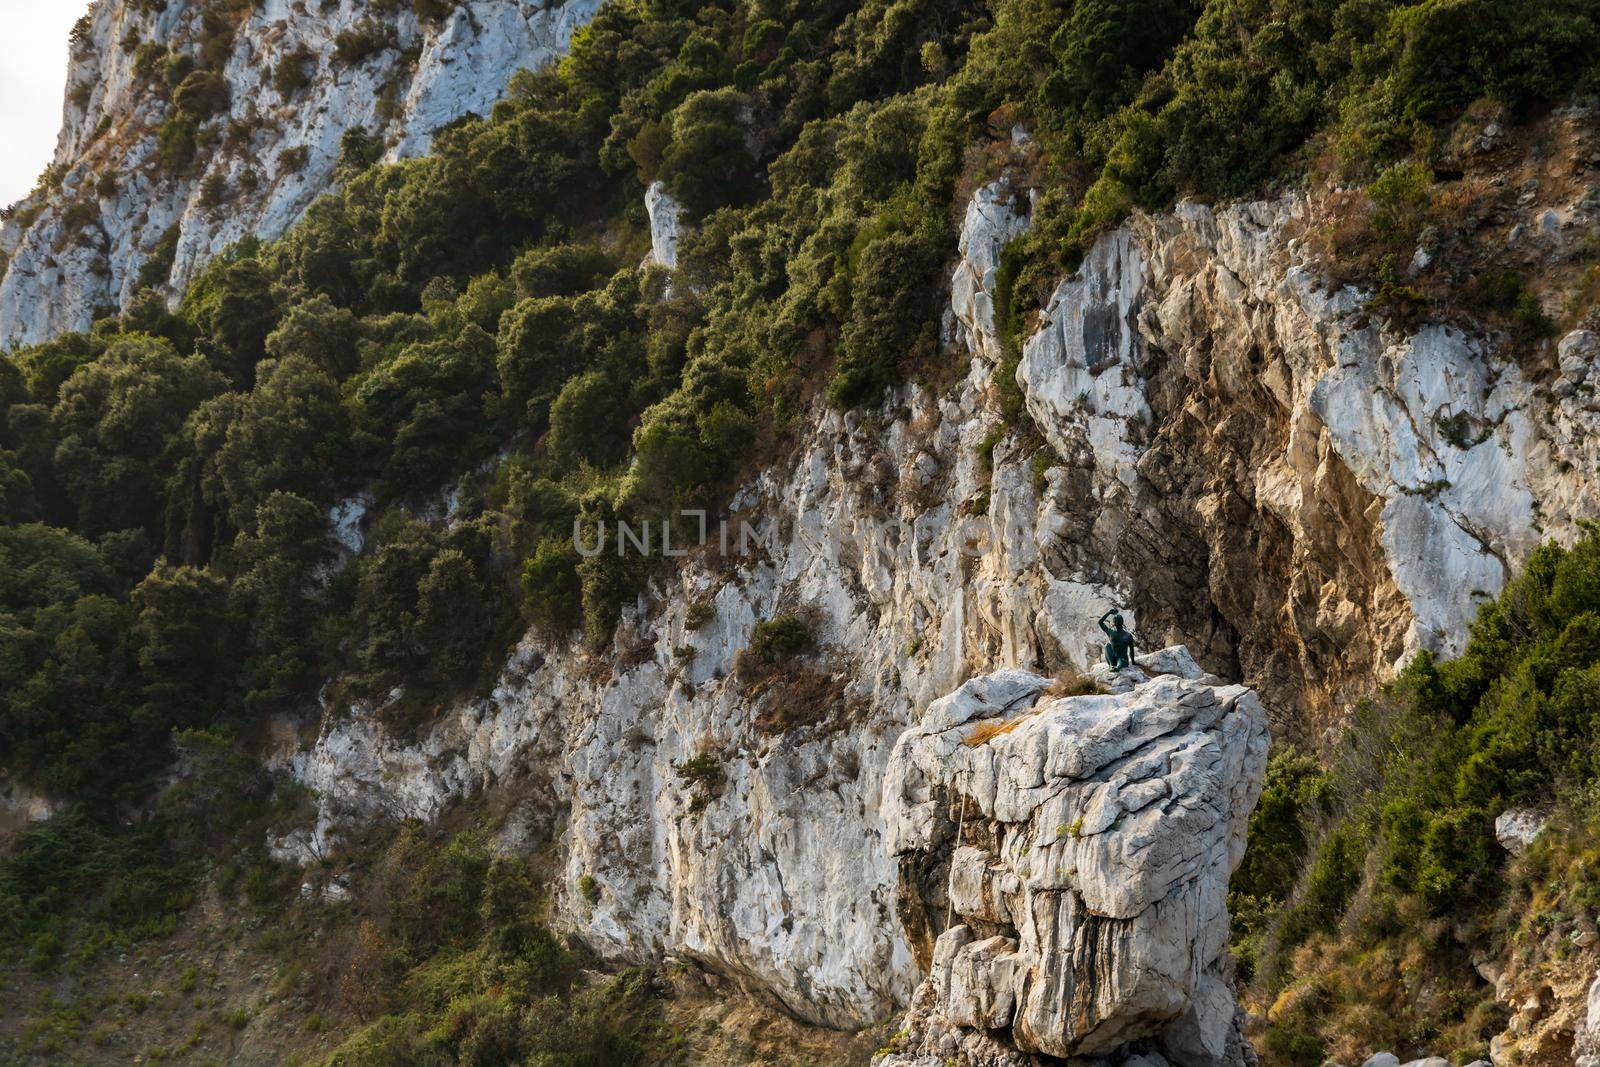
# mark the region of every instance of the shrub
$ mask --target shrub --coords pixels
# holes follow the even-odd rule
[[[760,621],[754,626],[748,650],[767,664],[776,663],[779,659],[791,657],[808,649],[814,640],[809,622],[794,614],[784,614]]]
[[[578,570],[579,556],[572,546],[569,533],[566,537],[542,540],[526,562],[521,577],[524,612],[530,620],[547,630],[556,633],[564,633],[581,624],[583,613],[582,588]]]
[[[598,904],[602,895],[601,887],[592,875],[586,873],[578,878],[577,887],[580,896],[591,904]]]
[[[173,175],[185,175],[192,169],[196,156],[198,131],[193,121],[186,118],[173,118],[163,123],[158,132],[158,159],[163,171]]]
[[[702,628],[714,619],[716,614],[715,602],[711,597],[691,603],[686,610],[684,622],[686,628],[690,630],[698,630]]]
[[[142,81],[149,82],[154,81],[159,74],[167,56],[167,48],[156,42],[147,41],[139,44],[134,53],[132,68],[134,75]]]
[[[717,754],[708,752],[699,754],[674,765],[674,769],[681,780],[696,785],[705,785],[712,788],[720,786],[725,778],[721,759]]]
[[[394,28],[367,17],[360,22],[340,32],[334,39],[334,57],[337,62],[347,65],[357,65],[380,52],[397,46]]]
[[[138,282],[141,288],[164,288],[169,280],[175,259],[177,246],[181,234],[180,223],[173,223],[162,234],[139,269]]]
[[[752,189],[754,164],[739,115],[746,102],[735,90],[723,90],[692,93],[672,115],[672,139],[663,151],[658,175],[675,197],[696,215],[703,215],[724,204],[741,202]]]
[[[161,68],[162,78],[169,91],[177,89],[183,81],[195,71],[196,63],[194,58],[186,53],[169,51],[165,55]]]
[[[381,158],[384,146],[383,141],[360,127],[350,127],[341,134],[339,158],[335,168],[335,181],[347,182],[372,166]]]
[[[279,59],[274,69],[272,81],[273,88],[284,101],[289,101],[310,83],[310,75],[306,68],[316,60],[314,55],[306,46],[300,45],[293,51],[283,54]]]
[[[1371,223],[1373,236],[1397,253],[1409,254],[1425,222],[1431,203],[1432,172],[1420,163],[1404,163],[1389,168],[1366,190],[1375,207]]]
[[[451,15],[458,5],[458,0],[412,0],[412,11],[420,21],[431,22],[442,22]]]
[[[1298,1009],[1273,1014],[1284,1038],[1338,1036],[1373,1023],[1351,1013],[1378,1012],[1393,1033],[1456,1034],[1438,1041],[1479,1044],[1501,1026],[1475,1005],[1493,998],[1471,974],[1467,954],[1481,950],[1483,930],[1517,924],[1525,908],[1515,897],[1538,873],[1509,866],[1492,832],[1495,816],[1515,803],[1563,807],[1574,783],[1593,779],[1600,709],[1600,529],[1589,527],[1570,550],[1549,544],[1533,552],[1520,576],[1480,609],[1464,653],[1452,662],[1417,656],[1378,702],[1357,710],[1326,775],[1292,752],[1275,756],[1251,829],[1251,843],[1229,899],[1246,921],[1235,930],[1261,996],[1271,999],[1286,986],[1297,987]],[[1432,992],[1389,997],[1372,982],[1393,982],[1384,962],[1402,959]],[[1363,992],[1320,1013],[1304,991],[1324,982]],[[1463,949],[1436,937],[1445,918],[1468,940]]]
[[[203,209],[211,210],[220,206],[226,201],[228,194],[227,177],[221,170],[213,171],[202,181],[198,197],[198,203]]]
[[[932,353],[936,338],[934,281],[941,256],[938,249],[926,236],[912,233],[891,233],[871,241],[863,248],[853,274],[850,316],[842,328],[838,367],[829,388],[829,397],[837,406],[848,407],[874,402],[902,365],[912,363]]]
[[[625,426],[628,415],[622,390],[601,371],[592,371],[567,380],[551,406],[548,445],[552,457],[558,465],[568,469],[583,463],[605,468],[623,458],[629,444]]]
[[[228,83],[220,73],[207,70],[199,70],[186,75],[173,91],[173,102],[180,116],[197,125],[228,108],[230,95]]]

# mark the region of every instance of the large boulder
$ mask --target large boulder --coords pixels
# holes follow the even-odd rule
[[[935,704],[897,743],[884,782],[889,848],[901,858],[904,885],[930,869],[944,869],[943,896],[926,900],[929,927],[944,927],[933,943],[929,973],[913,1004],[897,1048],[879,1059],[881,1067],[936,1060],[972,1064],[1023,1062],[1034,1052],[1057,1057],[1125,1055],[1131,1041],[1155,1042],[1171,1062],[1195,1067],[1243,1062],[1234,998],[1225,979],[1227,882],[1243,855],[1247,823],[1261,789],[1269,740],[1266,714],[1253,691],[1202,676],[1190,657],[1173,652],[1156,661],[1197,675],[1165,674],[1143,680],[1122,692],[1053,697],[1049,678],[1009,669],[971,680]]]

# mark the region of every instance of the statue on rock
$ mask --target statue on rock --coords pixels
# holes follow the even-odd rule
[[[1125,628],[1123,616],[1113,606],[1099,619],[1099,626],[1109,639],[1105,647],[1105,661],[1115,672],[1124,670],[1132,665],[1135,642],[1133,635]]]

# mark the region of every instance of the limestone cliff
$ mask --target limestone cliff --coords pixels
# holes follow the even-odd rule
[[[1440,326],[1391,337],[1362,312],[1362,293],[1318,285],[1297,244],[1309,207],[1297,198],[1139,218],[1102,239],[1050,303],[1016,373],[1030,414],[1052,451],[1036,452],[1003,425],[994,385],[1002,348],[990,313],[998,247],[1027,224],[1024,201],[997,184],[968,213],[947,333],[970,370],[950,387],[906,386],[870,418],[819,408],[793,457],[749,482],[729,504],[733,523],[750,522],[760,544],[744,552],[709,541],[625,611],[615,658],[604,662],[530,635],[489,697],[453,709],[417,743],[387,735],[372,708],[326,708],[307,747],[286,730],[276,759],[320,796],[319,822],[274,841],[281,855],[308,858],[347,820],[381,812],[427,818],[479,787],[514,783],[527,797],[515,847],[555,836],[566,868],[557,904],[562,923],[614,960],[681,955],[779,1000],[797,1017],[852,1028],[901,1010],[929,971],[983,951],[986,969],[1013,950],[992,938],[1024,936],[969,926],[972,945],[944,929],[940,858],[908,874],[893,756],[902,738],[926,735],[945,697],[971,678],[1005,668],[1085,671],[1099,654],[1094,620],[1108,603],[1124,604],[1144,645],[1186,643],[1204,669],[1252,687],[1280,724],[1322,723],[1420,647],[1451,649],[1471,611],[1539,537],[1565,536],[1596,510],[1600,406],[1579,360],[1537,382],[1473,334]],[[1209,823],[1204,923],[1226,925],[1218,903],[1251,787],[1248,776],[1195,786],[1196,805],[1227,808]],[[778,671],[747,653],[756,622],[787,612],[807,614],[815,646]],[[1182,951],[1215,979],[1218,926]],[[957,746],[923,770],[950,783],[971,756]],[[990,829],[997,849],[1022,827],[1039,822],[1023,811]],[[1238,712],[1249,725],[1245,767],[1259,763],[1257,712]],[[1217,1001],[1221,986],[1193,975],[1184,995]],[[675,247],[675,221],[656,209],[658,248]],[[1466,439],[1448,430],[1458,414],[1480,430]],[[1216,690],[1214,712],[1235,706],[1236,691]],[[1033,1048],[1053,1046],[1040,1019]],[[1194,720],[1172,737],[1213,728]]]
[[[179,294],[201,265],[244,236],[279,236],[332,184],[344,131],[357,128],[379,139],[385,160],[425,153],[437,128],[469,113],[486,114],[518,69],[539,67],[562,54],[572,33],[592,16],[599,0],[547,4],[515,0],[480,0],[441,6],[449,13],[436,20],[419,20],[408,3],[377,10],[362,0],[264,0],[230,15],[197,0],[96,0],[73,43],[62,129],[46,185],[17,205],[0,229],[0,349],[87,327],[94,314],[121,307],[143,283]],[[211,89],[223,106],[198,124],[196,161],[179,166],[163,152],[163,127],[179,114],[164,80],[211,62],[221,71],[221,86]]]

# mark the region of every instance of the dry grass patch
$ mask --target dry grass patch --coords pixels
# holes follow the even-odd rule
[[[968,747],[977,747],[987,743],[995,738],[1011,732],[1036,716],[1038,710],[1031,710],[1009,720],[991,719],[980,721],[963,740],[963,744]]]
[[[1105,691],[1089,676],[1068,668],[1062,671],[1043,692],[1041,699],[1103,694]]]

